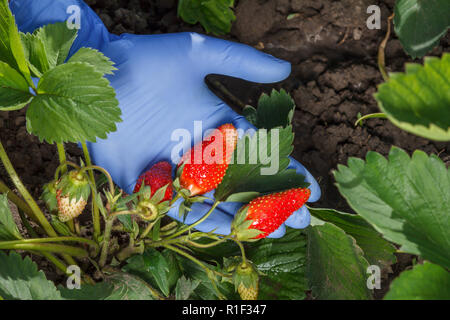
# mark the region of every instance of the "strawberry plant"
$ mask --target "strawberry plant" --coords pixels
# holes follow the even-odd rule
[[[115,185],[106,169],[92,164],[86,142],[106,138],[107,134],[116,130],[121,114],[114,91],[106,77],[115,71],[114,63],[98,51],[83,47],[69,56],[70,49],[77,36],[77,31],[69,29],[64,22],[44,26],[31,33],[19,33],[7,3],[3,0],[0,6],[0,30],[2,38],[0,50],[0,111],[5,112],[27,108],[26,129],[41,140],[56,145],[60,161],[53,180],[42,186],[42,207],[33,198],[19,178],[5,148],[0,143],[0,158],[20,196],[16,195],[4,182],[0,182],[0,249],[7,252],[0,254],[0,296],[4,299],[165,299],[173,295],[178,298],[228,298],[239,297],[255,300],[258,294],[260,273],[251,261],[252,253],[246,254],[246,249],[236,234],[223,236],[210,232],[195,231],[195,227],[208,218],[223,202],[262,202],[274,192],[274,209],[277,195],[284,190],[307,187],[303,176],[287,168],[292,150],[293,132],[290,123],[294,106],[288,98],[290,117],[286,114],[280,123],[238,139],[237,130],[231,124],[224,124],[185,155],[178,164],[176,177],[172,176],[172,164],[165,162],[155,164],[137,180],[133,195],[127,195]],[[79,268],[81,275],[81,289],[74,291],[47,281],[29,258],[18,255],[14,250],[20,250],[45,257],[64,274],[70,275],[69,267]],[[215,201],[203,218],[189,225],[170,220],[165,214],[178,201],[183,202],[180,214],[188,214],[193,203],[202,203],[208,199],[204,194],[215,189]],[[263,150],[270,156],[281,149],[281,162],[274,175],[260,174],[268,164],[247,162],[268,137],[270,141],[268,150]],[[205,258],[205,250],[222,245],[233,251],[230,259],[238,263],[233,265],[221,261],[215,265]],[[300,195],[299,201],[284,208],[276,222],[279,226],[309,198],[289,190],[293,194],[282,193],[286,203]],[[80,143],[85,158],[76,163],[67,160],[64,145],[68,142]],[[14,219],[11,203],[15,203],[26,230],[26,234],[20,231]],[[81,225],[79,218],[87,212],[92,212],[92,225]],[[268,229],[263,227],[265,237],[278,226],[273,225]],[[205,156],[198,162],[195,156],[197,149]],[[119,234],[127,234],[127,242],[119,242]],[[239,150],[244,150],[243,159],[238,159]],[[257,142],[256,146],[245,141]]]
[[[210,32],[216,35],[222,35],[230,32],[232,23],[236,18],[232,9],[234,5],[234,0],[179,0],[178,7],[178,16],[182,18],[186,22],[192,24],[200,23],[208,33]]]
[[[356,214],[345,213],[336,210],[307,207],[306,203],[312,195],[305,177],[289,167],[294,137],[292,124],[295,108],[294,100],[283,90],[261,95],[257,108],[248,106],[242,111],[255,130],[241,134],[232,124],[221,124],[173,165],[165,161],[154,164],[137,179],[133,194],[126,194],[115,185],[108,171],[92,163],[86,143],[102,139],[115,130],[121,114],[114,90],[105,76],[116,72],[113,62],[96,50],[84,47],[68,56],[77,33],[60,23],[43,26],[31,34],[19,33],[6,1],[0,0],[0,111],[5,112],[27,108],[27,131],[42,140],[55,145],[61,162],[52,180],[42,187],[41,203],[36,201],[21,181],[0,141],[0,158],[19,195],[15,194],[4,182],[0,181],[0,299],[112,299],[116,300],[261,299],[305,299],[308,291],[316,299],[373,299],[373,290],[368,284],[368,270],[372,265],[387,270],[396,260],[395,251],[409,252],[426,261],[403,273],[392,284],[386,299],[421,298],[449,298],[449,253],[450,174],[441,159],[417,150],[411,157],[399,148],[393,147],[387,159],[371,151],[364,160],[351,158],[346,166],[340,165],[334,173],[338,189]],[[408,65],[405,74],[395,74],[379,88],[376,98],[387,118],[404,130],[432,139],[449,141],[450,126],[448,86],[450,55],[444,54],[442,58],[428,58],[423,65]],[[190,23],[202,23],[209,32],[226,33],[234,16],[230,8],[234,1],[186,1],[179,1],[179,14]],[[80,289],[71,289],[63,282],[50,282],[30,258],[28,254],[43,256],[63,275],[72,276],[69,266],[81,270]],[[234,208],[234,218],[228,235],[198,231],[197,227],[216,211],[228,206]],[[310,226],[303,230],[287,228],[284,238],[274,239],[267,237],[290,219],[299,219],[293,213],[308,208],[312,216]],[[64,145],[68,142],[80,143],[85,158],[75,162],[67,161]],[[166,213],[178,204],[185,223],[170,219]],[[202,215],[187,223],[195,203],[208,209]],[[15,207],[26,232],[17,228]],[[443,24],[439,22],[432,33],[441,36]],[[89,211],[92,215],[88,224],[80,222]],[[398,1],[399,18],[406,2]],[[273,168],[269,160],[274,156],[279,161]],[[400,34],[403,26],[400,21],[397,25]]]

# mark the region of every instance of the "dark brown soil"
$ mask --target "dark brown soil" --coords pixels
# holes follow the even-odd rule
[[[448,166],[450,162],[450,144],[434,142],[403,132],[386,120],[375,119],[366,121],[363,126],[353,126],[359,115],[380,112],[373,97],[377,87],[383,80],[377,66],[377,53],[378,47],[386,32],[387,18],[393,11],[394,0],[241,0],[236,2],[236,19],[231,34],[222,38],[248,44],[292,63],[293,71],[291,76],[281,83],[270,85],[260,85],[236,79],[220,77],[220,81],[244,104],[256,105],[261,92],[269,92],[273,88],[286,88],[296,100],[297,110],[294,121],[296,136],[294,157],[305,165],[318,180],[322,189],[322,198],[315,206],[351,211],[335,187],[332,172],[339,164],[345,164],[349,157],[364,158],[369,149],[387,155],[391,147],[395,145],[411,153],[418,148],[429,154],[437,154]],[[187,31],[205,33],[199,25],[187,25],[177,18],[176,0],[87,0],[113,33],[124,33],[151,34]],[[40,142],[26,132],[24,110],[10,113],[0,112],[0,136],[19,174],[35,196],[39,196],[42,185],[52,179],[58,160],[55,147]],[[386,62],[388,71],[404,71],[404,63],[412,61],[404,52],[398,39],[392,35],[386,50]],[[382,30],[368,30],[366,26],[366,7],[377,3],[382,9]],[[402,256],[398,264],[393,266],[394,276],[411,264],[411,257]],[[439,55],[449,50],[450,36],[448,35],[430,55]],[[74,160],[82,154],[75,145],[68,145],[70,160]],[[5,171],[0,167],[0,178],[7,181]],[[295,18],[287,19],[288,15],[296,13]],[[227,101],[233,108],[238,107],[231,101]]]

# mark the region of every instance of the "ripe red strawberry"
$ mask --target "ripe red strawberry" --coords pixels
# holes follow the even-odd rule
[[[172,200],[173,195],[172,180],[172,167],[170,163],[164,161],[155,164],[146,172],[140,176],[135,186],[134,193],[138,192],[141,188],[143,184],[151,188],[151,192],[150,197],[145,200],[149,200],[154,195],[156,191],[168,185],[163,199],[156,204],[163,202]]]
[[[237,143],[238,136],[236,128],[231,124],[224,124],[207,136],[202,143],[197,145],[182,157],[179,166],[184,165],[183,171],[180,178],[180,184],[182,188],[189,190],[192,196],[206,193],[216,188],[221,182],[227,170]]]
[[[306,188],[296,188],[273,194],[266,195],[255,199],[241,209],[235,218],[232,225],[233,231],[239,240],[245,241],[264,238],[279,228],[292,214],[303,206],[310,197],[311,191]]]

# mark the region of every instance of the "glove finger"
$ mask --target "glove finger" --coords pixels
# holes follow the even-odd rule
[[[269,83],[281,81],[288,77],[291,71],[291,66],[289,62],[281,60],[246,45],[193,33],[191,34],[192,44],[192,49],[198,62],[202,65],[199,66],[204,70],[204,75],[211,74],[220,74],[244,79],[250,81],[261,83]]]
[[[287,167],[290,169],[296,169],[296,172],[305,176],[305,181],[309,183],[310,183],[309,189],[311,190],[311,194],[309,200],[308,198],[308,202],[315,202],[319,200],[321,196],[321,190],[319,185],[316,180],[305,167],[296,160],[294,158],[290,157],[291,162],[289,166]]]
[[[230,228],[233,217],[224,212],[220,208],[216,208],[212,214],[206,220],[195,227],[195,229],[204,232],[209,232],[214,231],[215,234],[227,235],[231,233]],[[176,220],[184,223],[190,225],[196,222],[204,216],[211,208],[211,206],[205,203],[196,203],[192,205],[191,210],[187,215],[185,220],[183,222],[183,215],[181,218],[179,215],[179,206],[183,200],[181,198],[173,208],[167,213],[170,217]]]
[[[309,210],[305,207],[307,206],[304,206],[295,212],[286,220],[285,225],[292,228],[297,229],[303,229],[310,225],[311,217]]]
[[[285,225],[283,224],[276,230],[272,233],[267,236],[267,238],[269,238],[276,239],[281,238],[285,235],[286,231]]]

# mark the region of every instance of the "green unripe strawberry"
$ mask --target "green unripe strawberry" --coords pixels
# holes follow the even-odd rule
[[[242,282],[238,287],[238,292],[242,300],[257,300],[258,292],[258,284],[256,284],[256,287],[246,287]]]
[[[233,274],[233,281],[236,289],[240,296],[242,300],[256,300],[258,295],[259,287],[259,278],[258,271],[254,265],[249,261],[244,262],[240,263],[236,268]]]

